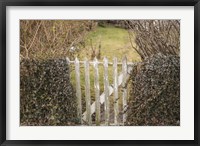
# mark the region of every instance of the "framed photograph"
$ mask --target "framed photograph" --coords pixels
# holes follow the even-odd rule
[[[39,1],[35,0],[30,1],[16,0],[4,0],[0,2],[1,17],[0,33],[1,55],[0,65],[1,72],[0,81],[1,85],[0,96],[0,142],[1,146],[18,145],[105,145],[111,144],[118,145],[148,145],[152,144],[167,145],[199,145],[199,127],[198,116],[199,110],[198,89],[199,41],[199,26],[200,4],[199,0],[169,1],[146,0],[142,1],[137,0],[111,1],[99,0],[95,1],[89,0],[43,0]]]

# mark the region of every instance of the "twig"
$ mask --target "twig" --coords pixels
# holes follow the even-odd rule
[[[39,29],[42,23],[42,22],[41,20],[40,24],[39,24],[34,36],[32,41],[29,47],[28,46],[28,50],[31,48],[34,42]]]

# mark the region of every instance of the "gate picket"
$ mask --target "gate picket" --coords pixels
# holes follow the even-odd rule
[[[90,80],[89,67],[89,63],[88,59],[86,59],[84,64],[85,66],[85,91],[86,105],[86,114],[87,112],[86,116],[86,120],[88,121],[86,121],[88,125],[91,125],[92,124],[91,115],[91,106],[90,108],[91,103],[90,90]]]
[[[96,111],[95,110],[96,114],[96,125],[98,125],[99,127],[100,123],[100,94],[99,79],[98,65],[98,61],[96,57],[95,56],[94,63],[94,72],[95,70],[94,77],[94,81],[95,95],[95,101],[96,99],[95,103],[95,107]]]
[[[117,63],[117,59],[116,56],[113,60],[113,81],[114,95],[114,121],[115,125],[118,125],[119,123],[119,110],[118,103],[119,105],[118,98],[118,72]]]
[[[109,103],[109,87],[108,72],[108,59],[106,58],[104,58],[103,63],[104,61],[103,67],[104,65],[104,86],[105,100],[105,125],[109,125],[109,110],[110,112]]]
[[[122,62],[122,67],[123,79],[122,83],[123,93],[122,97],[123,103],[123,112],[126,110],[127,106],[127,90],[125,86],[126,84],[127,70],[127,58],[125,57],[123,57]],[[125,123],[126,119],[126,113],[123,113],[123,125]]]
[[[77,109],[77,113],[79,118],[79,123],[80,121],[82,125],[82,103],[81,99],[82,101],[81,97],[81,93],[80,78],[80,70],[79,69],[80,67],[78,58],[76,58],[74,63],[75,67],[76,81],[76,90],[77,104],[78,105]]]

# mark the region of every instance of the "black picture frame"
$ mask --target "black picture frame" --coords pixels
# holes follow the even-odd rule
[[[198,105],[200,105],[199,100],[199,89],[198,91],[199,83],[199,79],[198,72],[199,74],[200,56],[199,46],[200,38],[200,0],[122,0],[76,0],[0,0],[0,46],[1,44],[0,51],[0,87],[1,85],[0,92],[0,144],[3,146],[14,146],[29,145],[27,146],[35,145],[39,146],[40,145],[44,146],[47,145],[55,146],[60,145],[105,145],[139,145],[174,145],[179,146],[185,145],[190,146],[199,145],[200,141],[199,137],[199,116],[198,114],[200,109]],[[6,137],[6,76],[6,6],[194,6],[194,67],[194,101],[194,140],[148,140],[144,141],[140,140],[124,140],[126,141],[121,140],[117,141],[111,140],[97,140],[99,141],[91,140],[79,140],[75,141],[69,140],[60,140],[62,141],[56,140],[7,140]]]

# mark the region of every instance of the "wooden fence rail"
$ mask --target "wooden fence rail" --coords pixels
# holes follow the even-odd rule
[[[132,70],[132,66],[136,65],[136,63],[128,63],[126,57],[123,57],[122,61],[120,62],[119,63],[116,57],[113,57],[113,62],[109,62],[107,58],[103,58],[103,62],[99,62],[96,57],[93,61],[88,61],[88,59],[85,59],[85,61],[79,61],[78,57],[74,61],[70,61],[67,57],[68,64],[74,64],[75,68],[76,89],[77,105],[77,114],[82,125],[86,124],[87,125],[94,125],[94,124],[98,126],[101,125],[122,125],[125,123],[126,119],[126,114],[125,112],[128,106],[127,105],[127,93],[126,84],[128,77],[129,79],[130,74],[127,73]],[[80,72],[80,64],[84,64],[85,72],[85,97],[84,99],[81,95]],[[95,103],[94,101],[91,105],[91,97],[90,92],[91,88],[90,81],[90,65],[93,65],[94,71],[94,81],[95,99]],[[103,65],[104,71],[103,77],[104,85],[104,92],[100,94],[99,75],[99,65]],[[114,123],[110,123],[110,113],[112,113],[110,108],[111,102],[110,104],[110,100],[112,93],[113,95]],[[113,69],[113,83],[109,85],[108,69],[109,65],[112,65]],[[122,100],[122,106],[121,113],[123,113],[122,118],[122,120],[120,120],[120,114],[119,101],[120,97]],[[84,100],[85,98],[86,107],[86,111],[82,112],[83,105],[82,104],[82,100]],[[122,67],[122,71],[119,75],[118,73],[118,66],[121,65]],[[120,96],[118,88],[121,86],[122,88],[122,97]],[[103,110],[104,120],[102,124],[101,114]],[[94,114],[95,112],[95,122],[92,121],[92,114]],[[103,109],[101,109],[101,105],[105,105]]]

